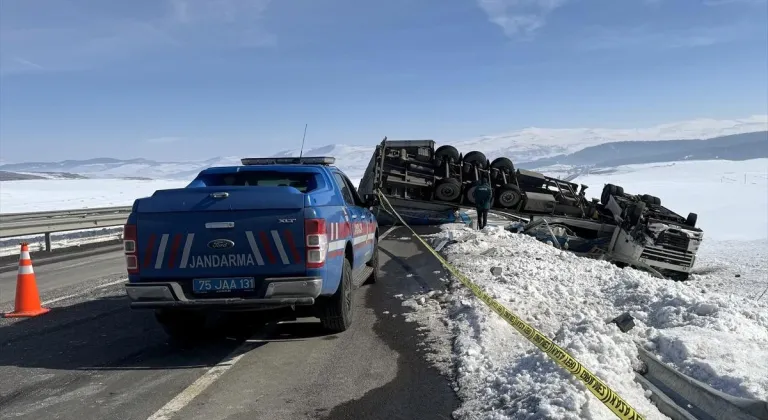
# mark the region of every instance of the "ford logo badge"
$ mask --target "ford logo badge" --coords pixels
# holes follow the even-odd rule
[[[216,239],[209,242],[208,242],[207,246],[212,249],[226,249],[234,247],[235,243],[233,241],[226,239]]]

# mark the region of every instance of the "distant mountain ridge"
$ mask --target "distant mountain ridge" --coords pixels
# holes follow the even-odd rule
[[[554,165],[607,167],[633,163],[646,163],[682,160],[722,159],[733,160],[768,157],[768,116],[754,116],[736,120],[695,120],[641,129],[551,129],[531,128],[494,136],[485,136],[465,141],[451,143],[464,153],[474,150],[482,151],[490,159],[502,156],[510,157],[516,165],[525,168],[536,168]],[[159,161],[141,158],[133,159],[97,158],[82,160],[67,160],[56,162],[30,162],[1,164],[0,171],[7,173],[3,178],[7,180],[10,172],[34,175],[47,172],[65,173],[93,178],[123,178],[190,179],[202,169],[213,166],[239,165],[241,157],[259,155],[246,152],[237,157],[215,157],[207,160],[184,162]],[[353,178],[361,178],[376,145],[358,146],[336,144],[304,150],[304,156],[336,156],[336,164]],[[298,156],[299,150],[286,150],[272,156]],[[30,179],[26,176],[18,179]]]
[[[586,148],[571,154],[550,157],[527,162],[520,162],[517,166],[530,169],[555,165],[574,166],[591,166],[597,168],[605,168],[632,164],[655,163],[694,160],[714,160],[718,159],[736,161],[768,157],[768,131],[732,135],[703,140],[674,140],[659,142],[647,142],[643,141],[627,142],[612,142]]]

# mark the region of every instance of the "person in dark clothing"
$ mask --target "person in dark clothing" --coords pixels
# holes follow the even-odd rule
[[[473,197],[475,201],[478,223],[478,229],[482,229],[486,226],[487,222],[488,211],[490,209],[493,196],[492,189],[487,179],[481,177],[473,193]]]

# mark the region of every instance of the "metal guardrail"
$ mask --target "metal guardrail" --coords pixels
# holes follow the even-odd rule
[[[716,390],[710,386],[677,371],[661,361],[655,356],[643,348],[638,347],[639,356],[645,367],[644,371],[636,374],[636,381],[647,390],[652,392],[650,399],[656,403],[660,411],[674,420],[768,420],[768,402],[759,400],[735,397]]]
[[[50,234],[54,233],[85,229],[98,228],[116,226],[124,224],[131,210],[130,206],[124,207],[111,207],[58,211],[0,214],[0,238],[9,238],[39,234],[45,234],[46,250],[51,251]]]

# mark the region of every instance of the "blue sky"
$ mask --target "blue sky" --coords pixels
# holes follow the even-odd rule
[[[431,138],[443,142],[527,127],[637,127],[701,117],[735,118],[768,113],[768,1],[762,0],[133,0],[1,0],[0,5],[0,158],[5,161],[54,160],[103,156],[123,158],[140,157],[167,160],[196,159],[222,155],[258,155],[298,147],[305,122],[309,124],[307,144],[314,147],[333,143],[372,144],[386,135],[392,138]]]

